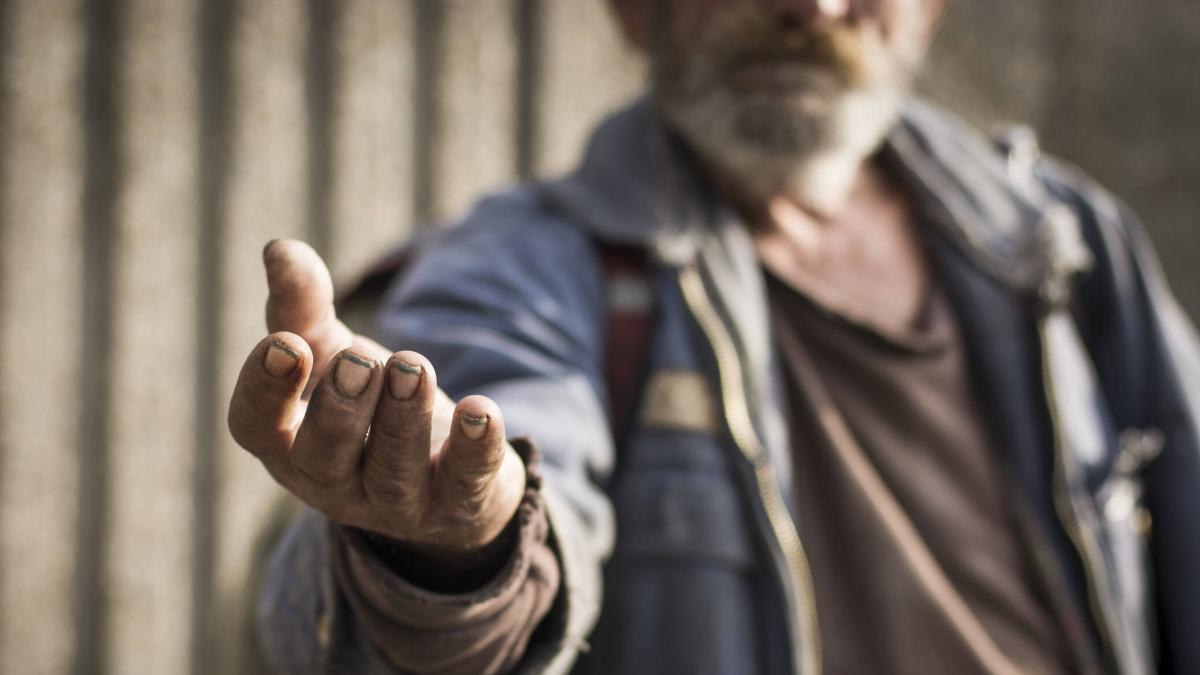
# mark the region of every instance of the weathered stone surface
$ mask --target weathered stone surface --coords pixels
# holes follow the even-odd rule
[[[331,133],[334,147],[331,177],[331,228],[329,260],[335,281],[348,282],[413,228],[413,108],[416,73],[413,48],[413,10],[411,1],[341,0],[341,13],[335,44],[337,84]]]
[[[112,317],[113,347],[110,394],[112,416],[108,492],[111,531],[105,582],[109,608],[107,658],[109,673],[186,672],[189,667],[191,631],[193,477],[196,377],[194,353],[197,348],[196,301],[201,281],[197,270],[196,121],[194,3],[127,0],[115,95],[120,110],[118,134],[122,189],[115,204]]]
[[[550,0],[542,3],[543,13],[538,25],[541,50],[537,67],[538,75],[535,145],[535,167],[541,174],[553,174],[568,170],[580,159],[584,144],[597,121],[641,91],[644,79],[643,67],[639,57],[625,45],[604,2],[564,2]]]
[[[240,619],[253,599],[245,596],[251,554],[262,524],[282,492],[254,457],[236,445],[225,429],[225,409],[244,359],[256,342],[266,335],[264,311],[266,285],[261,260],[262,247],[272,238],[305,236],[309,157],[306,142],[305,53],[307,17],[305,4],[288,0],[239,0],[232,38],[233,83],[231,119],[233,137],[228,197],[224,207],[219,296],[221,332],[219,350],[218,417],[211,422],[221,430],[217,472],[218,488],[215,587],[218,614],[216,639],[222,650],[217,672],[228,672],[225,659],[235,659],[234,647],[246,639]]]
[[[926,89],[984,129],[998,120],[1020,120],[1038,127],[1046,150],[1077,164],[1133,206],[1150,230],[1175,290],[1192,316],[1200,316],[1200,274],[1195,263],[1200,254],[1200,237],[1194,225],[1200,220],[1200,203],[1193,194],[1200,183],[1200,135],[1195,131],[1200,112],[1200,76],[1193,65],[1200,61],[1200,13],[1187,1],[1132,5],[1114,0],[1069,0],[1051,3],[1029,0],[1001,3],[974,0],[952,3],[932,56]]]
[[[442,219],[461,214],[483,193],[511,182],[516,174],[515,112],[516,40],[512,16],[514,0],[439,0],[442,15],[433,94],[437,119],[430,130],[433,144],[432,165],[427,169],[432,173],[431,218]]]
[[[79,486],[80,383],[88,366],[80,352],[81,334],[83,139],[81,133],[83,32],[78,1],[6,3],[3,27],[3,151],[0,155],[0,407],[0,673],[61,673],[70,668],[76,634],[71,611]]]

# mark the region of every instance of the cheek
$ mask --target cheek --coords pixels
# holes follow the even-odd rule
[[[852,19],[856,23],[873,26],[888,41],[922,39],[917,33],[922,32],[926,22],[926,16],[935,0],[852,0]]]
[[[670,21],[674,32],[677,39],[682,39],[702,33],[713,17],[731,8],[755,0],[666,0],[671,12]]]
[[[813,6],[828,2],[833,5],[844,3],[842,11],[846,11],[848,20],[856,22],[876,23],[886,32],[892,32],[894,26],[904,22],[913,23],[912,18],[925,15],[937,0],[665,0],[670,9],[671,19],[675,35],[685,37],[700,34],[713,16],[737,7],[749,5],[765,11],[807,9],[812,12],[819,13]]]

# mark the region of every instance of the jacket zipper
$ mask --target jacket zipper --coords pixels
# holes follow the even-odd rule
[[[806,675],[820,675],[822,668],[821,644],[814,589],[809,563],[797,530],[784,502],[775,474],[752,423],[744,388],[741,363],[732,339],[710,301],[699,272],[695,265],[681,269],[679,283],[687,305],[703,330],[716,358],[724,418],[735,444],[753,466],[757,490],[775,538],[786,561],[791,583],[797,594],[801,610],[802,672]]]
[[[1108,588],[1107,568],[1094,536],[1081,525],[1080,518],[1070,491],[1070,455],[1062,430],[1063,414],[1059,406],[1056,383],[1050,364],[1052,357],[1047,323],[1054,314],[1046,314],[1038,320],[1038,330],[1043,356],[1042,376],[1044,393],[1049,410],[1055,453],[1053,500],[1058,517],[1076,550],[1085,572],[1089,606],[1105,650],[1114,665],[1120,668],[1120,660],[1113,637],[1113,626],[1109,607],[1101,589]]]

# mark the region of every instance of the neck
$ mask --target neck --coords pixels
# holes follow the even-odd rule
[[[871,162],[860,165],[840,208],[829,215],[815,214],[785,193],[754,203],[752,215],[743,210],[743,218],[750,231],[763,266],[834,311],[894,330],[909,330],[917,324],[929,284],[929,276],[908,198],[889,181],[885,172]]]
[[[752,181],[739,180],[739,176],[712,163],[704,163],[702,169],[718,190],[741,216],[746,225],[754,232],[778,230],[794,233],[799,222],[811,227],[826,227],[836,224],[853,208],[854,203],[879,191],[882,181],[877,168],[872,163],[851,158],[829,156],[808,162],[794,170],[791,180],[773,189],[766,189]]]
[[[870,165],[857,155],[830,154],[814,158],[798,167],[793,175],[776,194],[769,195],[766,200],[768,204],[785,201],[804,211],[814,218],[827,220],[836,219],[845,211],[855,192],[860,189],[864,176],[870,169]]]

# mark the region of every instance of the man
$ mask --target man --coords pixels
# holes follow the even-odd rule
[[[271,560],[260,612],[264,650],[280,672],[911,673],[1200,672],[1200,435],[1200,363],[1192,331],[1171,298],[1137,223],[1119,204],[1075,172],[1039,156],[1028,134],[1013,131],[995,145],[907,95],[942,8],[941,0],[613,0],[626,35],[652,60],[652,95],[601,126],[580,169],[566,178],[485,199],[463,224],[422,241],[378,314],[379,344],[352,332],[334,316],[328,272],[310,249],[294,241],[267,245],[269,335],[246,360],[230,409],[231,431],[279,482],[311,507],[295,523]],[[642,363],[635,411],[628,404],[606,367],[625,358]],[[652,321],[645,343],[632,346],[609,334],[632,319]]]

